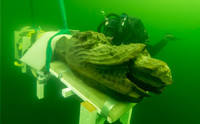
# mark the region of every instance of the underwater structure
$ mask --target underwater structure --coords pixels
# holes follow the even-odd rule
[[[110,123],[114,122],[119,119],[122,123],[129,124],[132,111],[132,108],[145,97],[150,97],[149,92],[153,92],[159,94],[164,90],[164,88],[172,83],[171,71],[165,62],[152,58],[147,49],[145,44],[141,43],[112,44],[112,38],[106,36],[102,33],[91,31],[81,32],[74,30],[68,30],[66,22],[66,17],[64,13],[63,1],[61,0],[60,1],[61,10],[64,24],[64,29],[59,31],[50,31],[46,32],[38,28],[23,27],[20,31],[15,31],[15,57],[17,60],[14,65],[22,67],[22,72],[26,72],[26,68],[30,68],[37,81],[37,95],[39,99],[44,98],[44,87],[50,77],[53,76],[59,79],[66,87],[66,88],[62,90],[62,94],[64,97],[68,97],[72,95],[78,95],[84,102],[81,103],[80,118],[79,124],[89,124],[102,123],[106,120]]]
[[[166,86],[172,83],[171,71],[165,62],[152,58],[146,49],[145,44],[137,43],[131,43],[127,45],[122,44],[118,46],[111,44],[110,38],[101,33],[90,31],[83,32],[73,31],[73,35],[63,34],[54,36],[60,32],[58,31],[45,32],[41,30],[37,30],[37,32],[28,28],[24,28],[20,31],[15,31],[16,39],[16,56],[20,57],[19,61],[23,62],[21,71],[26,72],[26,67],[31,68],[33,74],[37,79],[37,95],[39,99],[44,98],[44,87],[50,77],[53,76],[59,79],[67,88],[63,89],[62,93],[65,98],[75,94],[81,98],[85,102],[81,103],[80,124],[89,123],[102,123],[106,120],[111,123],[121,118],[123,123],[130,123],[130,119],[133,106],[144,98],[150,96],[148,92],[161,93]],[[34,33],[36,33],[35,37],[37,40],[32,44],[31,40]],[[50,45],[48,45],[51,37],[53,37]],[[50,49],[51,54],[47,54],[49,49]],[[22,46],[20,50],[17,46]],[[49,64],[45,63],[49,61]]]

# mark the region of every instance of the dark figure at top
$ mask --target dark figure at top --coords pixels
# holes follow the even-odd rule
[[[165,37],[156,44],[154,45],[150,45],[148,44],[149,40],[149,35],[148,35],[144,26],[142,22],[139,18],[134,17],[130,17],[126,14],[124,13],[120,16],[116,14],[112,13],[107,15],[98,27],[98,32],[102,32],[103,33],[107,36],[112,37],[112,43],[113,45],[117,45],[133,43],[142,43],[147,45],[147,48],[151,55],[153,56],[159,52],[167,43],[170,40],[174,40],[174,36],[169,34],[165,35]]]

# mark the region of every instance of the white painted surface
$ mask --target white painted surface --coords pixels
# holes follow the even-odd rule
[[[21,59],[21,61],[33,68],[39,71],[40,70],[45,66],[46,58],[46,52],[47,44],[50,38],[55,35],[58,31],[53,31],[51,32],[47,32],[42,35],[32,46],[25,54]],[[61,35],[59,35],[53,38],[51,45],[52,49],[52,51],[53,53],[55,48],[56,42],[57,41],[63,36],[65,36],[67,38],[71,38],[71,35],[63,34]]]

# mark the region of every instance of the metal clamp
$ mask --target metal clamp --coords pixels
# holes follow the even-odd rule
[[[37,79],[39,84],[46,84],[50,77],[51,76],[47,73],[40,71],[38,71],[37,74],[38,75]]]
[[[101,112],[102,116],[103,116],[108,119],[108,117],[110,110],[114,109],[113,108],[117,103],[118,102],[112,99],[108,99],[110,100],[107,100],[104,104],[101,109],[103,111]]]
[[[67,72],[67,70],[63,70],[65,71],[61,71],[58,75],[58,76],[59,81],[62,77],[63,73]]]

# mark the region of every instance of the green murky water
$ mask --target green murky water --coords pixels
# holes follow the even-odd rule
[[[200,0],[113,0],[64,0],[67,14],[69,29],[78,29],[82,31],[92,30],[96,31],[98,24],[102,21],[103,17],[101,13],[103,9],[107,14],[113,12],[119,14],[125,12],[129,15],[141,18],[150,36],[150,43],[154,44],[160,40],[164,35],[166,33],[172,33],[179,39],[175,41],[171,41],[154,57],[167,62],[172,71],[173,81],[173,85],[167,87],[161,95],[154,95],[150,98],[146,98],[134,108],[131,124],[196,124],[200,123],[199,117],[200,115],[200,71]],[[56,84],[56,79],[50,80],[46,90],[46,98],[42,100],[37,100],[35,92],[35,80],[30,72],[26,74],[21,74],[20,68],[13,66],[14,58],[14,30],[18,30],[24,26],[31,25],[32,19],[30,9],[29,0],[2,0],[1,3],[1,118],[2,124],[9,124],[13,123],[26,124],[78,124],[79,114],[79,105],[80,99],[74,96],[64,100],[60,94],[62,86]],[[57,30],[62,28],[62,22],[57,0],[33,0],[33,5],[35,16],[35,21],[37,25],[42,27],[45,31],[52,30]]]

